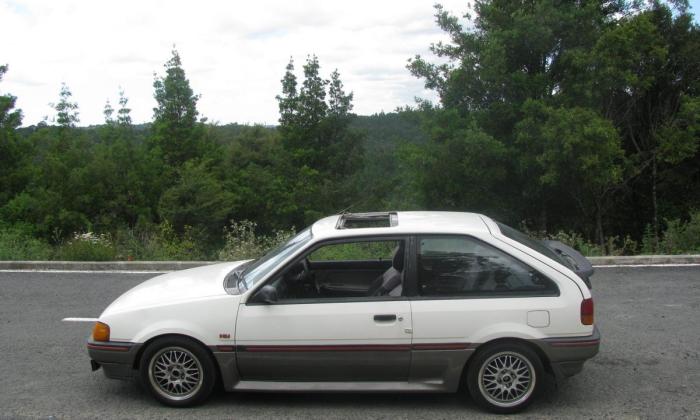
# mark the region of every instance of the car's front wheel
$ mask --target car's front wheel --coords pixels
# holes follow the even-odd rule
[[[166,405],[177,407],[183,407],[195,405],[204,401],[211,393],[216,382],[216,372],[215,365],[209,353],[200,344],[184,337],[164,337],[155,340],[144,351],[139,366],[141,382],[157,400]]]
[[[480,406],[495,413],[506,414],[518,412],[528,406],[536,395],[544,370],[541,360],[536,353],[525,344],[513,342],[496,344],[479,350],[470,361],[467,373],[467,386],[472,399]]]

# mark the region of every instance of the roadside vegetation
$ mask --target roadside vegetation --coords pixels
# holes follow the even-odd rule
[[[152,85],[156,103],[152,123],[133,124],[126,92],[115,88],[115,98],[104,105],[105,124],[80,128],[80,109],[67,85],[60,85],[50,118],[22,128],[22,115],[12,94],[0,93],[0,260],[39,259],[96,260],[226,260],[255,257],[320,217],[346,210],[449,210],[482,212],[536,236],[560,239],[588,255],[700,253],[700,31],[684,1],[588,1],[572,2],[484,0],[475,2],[472,16],[454,16],[436,5],[436,24],[448,35],[449,41],[432,45],[432,55],[411,57],[407,69],[438,95],[437,103],[422,100],[391,113],[360,116],[353,114],[353,96],[337,70],[327,71],[313,54],[280,70],[279,125],[273,127],[210,123],[197,111],[198,96],[191,88],[182,59],[175,49]],[[0,66],[0,80],[11,69],[5,65]]]

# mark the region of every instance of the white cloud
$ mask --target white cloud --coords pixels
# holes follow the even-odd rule
[[[109,2],[84,0],[48,1],[0,1],[0,39],[4,40],[0,63],[9,63],[10,70],[0,85],[0,90],[14,94],[25,115],[24,125],[36,124],[44,115],[53,114],[47,103],[56,101],[61,82],[67,83],[80,107],[81,125],[102,123],[102,107],[108,97],[115,104],[119,85],[126,90],[135,122],[151,121],[153,105],[153,72],[161,73],[163,63],[169,58],[172,45],[176,45],[194,90],[202,95],[199,106],[200,112],[213,121],[275,124],[278,117],[275,95],[279,93],[281,78],[290,56],[294,56],[299,71],[307,54],[318,54],[325,77],[337,67],[347,88],[355,92],[355,111],[361,115],[390,110],[412,102],[414,96],[433,97],[405,68],[406,60],[417,53],[426,54],[430,43],[445,38],[434,22],[432,2],[423,0],[399,1],[306,1],[302,2],[258,0],[254,2],[227,1],[131,1]],[[466,11],[467,1],[442,1],[447,9],[461,14]]]

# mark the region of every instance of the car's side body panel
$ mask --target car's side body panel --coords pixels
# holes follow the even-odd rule
[[[236,344],[238,367],[242,378],[249,380],[258,380],[266,378],[270,380],[303,381],[325,380],[329,381],[360,380],[407,380],[409,371],[411,336],[411,316],[410,305],[407,300],[390,301],[377,300],[360,302],[265,304],[240,304],[237,322]]]
[[[221,345],[232,344],[235,336],[235,326],[236,308],[240,297],[226,294],[191,301],[148,307],[126,312],[115,312],[102,318],[112,329],[112,341],[118,341],[138,343],[144,343],[155,337],[170,334],[177,334],[189,336],[207,345]]]
[[[570,269],[502,235],[491,218],[476,215],[445,216],[440,214],[435,223],[400,231],[375,228],[349,230],[337,233],[332,230],[337,218],[326,218],[314,225],[314,238],[304,247],[279,262],[279,268],[239,295],[225,293],[224,278],[239,262],[174,273],[153,279],[124,294],[103,313],[99,320],[110,326],[113,344],[89,348],[90,357],[114,377],[128,377],[136,362],[138,349],[155,337],[172,334],[189,336],[207,346],[216,359],[226,390],[411,391],[429,392],[456,391],[466,363],[482,345],[504,338],[526,340],[545,354],[558,378],[576,373],[584,361],[597,353],[600,337],[594,326],[581,324],[579,309],[582,299],[590,297],[590,292],[581,279]],[[408,296],[373,299],[362,296],[346,300],[265,304],[256,303],[250,298],[286,265],[323,242],[375,237],[401,238],[412,243],[404,275],[404,289]],[[556,296],[421,297],[416,293],[415,242],[422,235],[462,235],[472,237],[506,253],[552,280],[559,290]],[[459,232],[454,223],[479,223],[478,228]],[[399,222],[419,217],[419,213],[400,213]],[[187,288],[198,289],[188,297]],[[112,349],[124,345],[130,350]]]

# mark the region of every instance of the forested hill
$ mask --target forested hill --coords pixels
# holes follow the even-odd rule
[[[179,53],[175,50],[152,85],[156,104],[151,124],[133,125],[127,96],[121,91],[117,105],[104,104],[105,125],[80,128],[79,108],[66,84],[61,87],[51,121],[22,129],[22,115],[12,94],[0,94],[0,259],[47,257],[46,246],[60,248],[51,258],[215,258],[225,241],[231,250],[224,258],[254,255],[235,250],[264,247],[323,216],[343,211],[427,209],[482,212],[539,236],[556,236],[588,254],[613,253],[700,252],[700,31],[684,2],[528,2],[476,1],[470,26],[436,5],[436,22],[451,41],[432,45],[430,57],[414,56],[406,69],[437,94],[438,102],[408,104],[399,112],[357,117],[353,111],[353,89],[344,85],[339,71],[326,72],[316,56],[310,54],[298,70],[293,58],[281,73],[278,126],[212,125],[197,111],[199,97],[192,89]],[[106,250],[103,256],[80,254],[82,247],[92,250],[97,242]],[[10,68],[1,65],[0,80]],[[254,242],[261,233],[270,241]]]
[[[349,124],[349,128],[362,132],[365,149],[374,153],[386,148],[393,150],[401,142],[417,143],[424,143],[429,139],[422,129],[418,113],[396,112],[385,113],[383,112],[372,115],[354,115]],[[210,130],[222,144],[231,143],[242,134],[251,130],[269,131],[274,132],[278,126],[269,125],[265,126],[232,123],[220,125],[211,125]],[[106,129],[105,125],[76,128],[84,132],[92,142],[100,142],[100,133]],[[132,127],[135,133],[141,133],[137,136],[146,138],[152,124],[134,124]],[[34,125],[30,126],[17,128],[18,135],[25,138],[41,128],[42,126]]]

